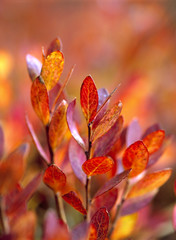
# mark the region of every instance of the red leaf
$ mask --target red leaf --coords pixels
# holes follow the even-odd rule
[[[0,158],[3,156],[4,152],[4,135],[3,130],[1,124],[0,127]]]
[[[130,124],[127,129],[126,138],[126,145],[127,147],[134,143],[135,142],[141,139],[142,132],[141,128],[137,119],[133,119],[133,120]]]
[[[143,143],[142,141],[138,141],[134,143],[127,148],[123,156],[122,162],[125,169],[133,168],[129,175],[129,177],[135,177],[141,173],[146,167],[148,162],[149,156],[149,155],[148,151],[146,147]]]
[[[161,146],[165,137],[165,132],[163,130],[160,130],[153,132],[146,136],[143,140],[143,142],[146,146],[149,152],[149,154],[152,154],[158,150]]]
[[[100,121],[97,127],[93,130],[92,139],[90,139],[94,142],[97,139],[104,135],[114,124],[117,120],[121,111],[122,107],[122,103],[120,101],[117,103],[110,109],[106,112]]]
[[[91,220],[90,225],[90,227],[89,240],[105,240],[108,232],[109,222],[109,216],[107,211],[106,208],[100,208],[94,215]]]
[[[46,162],[46,163],[50,163],[50,160],[43,148],[40,143],[35,133],[31,123],[27,115],[25,116],[26,118],[26,123],[29,131],[31,135],[35,145],[38,151],[41,156]]]
[[[101,174],[103,174],[111,170],[113,166],[114,163],[112,159],[108,157],[95,157],[97,158],[93,158],[86,161],[84,163],[82,166],[83,171],[85,172],[87,176],[91,176]]]
[[[44,83],[42,82],[40,76],[33,81],[31,88],[31,101],[33,108],[37,115],[43,123],[45,125],[47,125],[49,122],[50,117],[49,106],[49,100],[47,90]]]
[[[83,140],[82,139],[79,134],[75,123],[73,119],[74,111],[76,103],[76,99],[75,99],[68,105],[67,112],[67,116],[66,114],[67,119],[67,123],[70,131],[73,137],[82,148],[85,149],[85,145]]]
[[[95,198],[96,198],[101,195],[105,193],[113,188],[117,185],[128,176],[131,170],[130,168],[129,170],[127,170],[115,176],[105,183],[97,192],[94,197]]]
[[[92,78],[89,76],[87,76],[84,80],[81,87],[80,95],[80,99],[82,110],[86,119],[87,123],[90,123],[94,118],[96,114],[98,105],[98,94],[97,89]]]
[[[50,165],[45,171],[43,178],[44,183],[49,187],[56,193],[62,191],[64,187],[66,184],[66,177],[64,173],[60,170],[60,168],[53,164],[54,165]]]
[[[82,170],[82,164],[86,161],[86,157],[85,153],[78,143],[73,139],[70,141],[69,148],[69,159],[73,170],[78,179],[84,184],[86,183],[86,175]]]
[[[47,50],[47,52],[46,56],[50,55],[52,52],[61,51],[62,49],[62,43],[60,39],[59,38],[55,38],[50,44]]]
[[[75,192],[71,191],[61,197],[63,198],[63,199],[74,208],[82,214],[85,215],[87,215],[87,212],[78,196],[77,196]]]
[[[29,54],[26,55],[26,60],[28,72],[30,77],[32,81],[36,79],[40,74],[42,66],[42,64],[38,59],[33,56]]]

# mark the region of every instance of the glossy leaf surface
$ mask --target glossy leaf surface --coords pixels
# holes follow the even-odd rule
[[[91,176],[101,174],[103,174],[111,170],[113,166],[114,162],[113,161],[110,157],[95,157],[97,158],[93,158],[86,161],[84,163],[82,166],[83,171],[84,171],[87,176]]]
[[[47,52],[46,56],[50,55],[52,52],[61,51],[62,49],[62,43],[60,39],[59,38],[55,38],[50,44],[47,50]]]
[[[42,64],[38,59],[33,56],[29,54],[26,55],[26,60],[28,72],[30,77],[32,81],[36,79],[40,74],[42,66]]]
[[[52,53],[48,55],[44,61],[41,72],[41,76],[45,84],[48,91],[50,90],[56,85],[60,78],[60,76],[62,73],[64,65],[64,59],[63,54],[59,51],[55,51],[57,52],[52,52]]]
[[[63,100],[58,107],[54,113],[51,120],[49,127],[49,141],[51,146],[54,152],[56,149],[59,145],[63,139],[68,129],[66,118],[66,113],[68,105],[66,101],[64,100]]]
[[[152,154],[158,150],[161,146],[165,137],[165,132],[163,130],[160,130],[153,132],[146,136],[143,140],[143,142],[146,146],[149,152],[149,154]]]
[[[63,199],[74,208],[82,214],[85,215],[87,214],[87,212],[83,205],[81,201],[75,192],[71,191],[61,197],[63,198]]]
[[[97,192],[94,197],[95,198],[105,193],[116,186],[123,180],[128,176],[131,170],[130,168],[129,170],[127,170],[115,176],[105,183]]]
[[[129,177],[135,177],[143,171],[146,167],[148,162],[149,156],[149,155],[148,151],[146,147],[143,143],[142,141],[138,141],[134,143],[127,148],[123,156],[122,161],[124,168],[127,169],[132,168],[132,170],[129,175]]]
[[[98,94],[97,89],[92,78],[89,76],[87,76],[84,80],[81,87],[80,96],[80,100],[83,113],[86,119],[87,123],[90,123],[94,118],[96,114],[98,105]]]
[[[162,186],[169,178],[171,176],[172,170],[170,169],[163,169],[165,170],[158,171],[151,173],[148,174],[143,178],[139,181],[133,186],[128,194],[127,198],[132,198],[143,195]]]
[[[141,139],[142,131],[142,130],[137,119],[133,119],[131,123],[129,125],[127,129],[126,138],[126,145],[127,147],[134,143],[135,142]]]
[[[44,183],[52,189],[55,193],[58,192],[62,191],[62,190],[66,184],[66,177],[64,173],[60,170],[60,168],[53,164],[54,165],[50,165],[45,171],[43,178]]]
[[[45,84],[41,81],[40,76],[33,81],[31,88],[31,102],[34,110],[39,118],[43,123],[45,125],[47,125],[49,122],[50,117],[49,106],[49,99],[47,91]]]

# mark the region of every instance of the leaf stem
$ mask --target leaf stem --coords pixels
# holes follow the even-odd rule
[[[50,144],[49,139],[49,124],[48,126],[47,124],[46,129],[47,142],[48,146],[50,155],[50,164],[54,164],[54,156],[53,151]]]

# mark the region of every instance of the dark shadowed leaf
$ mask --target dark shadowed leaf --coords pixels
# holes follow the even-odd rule
[[[50,44],[47,50],[46,56],[50,55],[52,52],[61,51],[62,51],[62,43],[60,39],[61,38],[55,38]]]
[[[26,60],[28,72],[30,77],[32,81],[39,76],[41,71],[42,65],[42,64],[38,59],[33,56],[29,54],[26,55]]]
[[[126,138],[126,145],[127,147],[134,143],[135,142],[139,140],[141,140],[142,130],[137,119],[133,119],[131,123],[129,125],[127,129]]]
[[[4,153],[4,135],[3,130],[1,124],[0,127],[0,157],[1,159]]]

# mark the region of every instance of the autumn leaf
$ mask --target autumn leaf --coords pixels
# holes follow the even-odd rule
[[[149,157],[149,155],[148,151],[146,147],[143,143],[142,141],[138,141],[134,143],[127,148],[123,156],[122,161],[124,168],[127,169],[132,168],[132,170],[129,175],[129,177],[135,177],[141,173],[142,172],[143,172],[147,165]]]
[[[97,89],[91,76],[87,76],[84,80],[81,87],[80,96],[80,100],[83,113],[86,119],[87,123],[90,123],[94,118],[96,114],[98,105],[98,94]]]
[[[33,81],[31,88],[31,101],[33,108],[37,115],[43,123],[45,125],[47,125],[48,124],[50,119],[49,104],[49,99],[48,95],[47,90],[44,83],[42,82],[40,76]]]
[[[45,171],[43,178],[44,183],[54,191],[55,193],[60,192],[61,192],[64,187],[66,184],[66,177],[64,173],[60,170],[60,168],[53,164],[49,166]]]
[[[143,195],[156,189],[160,187],[168,180],[171,175],[172,171],[171,169],[163,169],[165,170],[158,171],[151,173],[148,174],[143,178],[136,183],[131,189],[127,196],[127,198],[132,198]]]
[[[148,135],[143,139],[143,143],[144,143],[148,150],[150,155],[157,151],[161,146],[165,137],[165,132],[163,130],[159,130],[154,132],[153,132]]]
[[[62,196],[63,199],[75,209],[81,213],[81,214],[86,215],[87,215],[87,212],[83,205],[81,201],[75,192],[71,191]]]
[[[74,240],[87,240],[88,231],[89,229],[88,230],[89,223],[86,221],[84,221],[82,222],[72,229],[71,234],[71,239]]]
[[[61,38],[55,38],[50,44],[47,50],[47,52],[46,56],[50,55],[52,52],[61,51],[62,49],[62,43],[60,39]]]
[[[50,111],[53,112],[52,110],[55,108],[57,108],[57,107],[61,102],[64,99],[66,99],[66,97],[63,91],[61,93],[62,86],[60,82],[59,82],[48,92],[49,96],[49,103]],[[55,101],[57,96],[60,91],[60,95],[56,102]]]
[[[28,72],[30,77],[32,81],[36,79],[40,74],[42,66],[42,64],[38,59],[33,56],[29,54],[26,55],[26,60]]]
[[[54,152],[56,149],[59,145],[63,139],[68,129],[66,118],[66,113],[68,105],[66,101],[64,100],[63,100],[58,107],[54,113],[51,120],[49,127],[49,141],[51,146]]]
[[[101,174],[103,174],[111,170],[113,166],[114,162],[113,161],[110,157],[95,157],[97,158],[93,158],[86,161],[84,163],[82,166],[83,171],[85,172],[87,176],[91,176]]]
[[[100,121],[98,125],[93,131],[91,139],[93,143],[96,139],[97,139],[104,135],[114,124],[118,118],[120,114],[122,108],[122,104],[120,101],[117,103],[111,108],[106,112]]]
[[[131,123],[129,125],[127,129],[126,138],[126,145],[127,147],[134,143],[135,142],[141,139],[142,132],[141,128],[137,119],[133,119]]]
[[[53,52],[46,57],[43,64],[41,72],[41,76],[45,84],[48,91],[52,89],[57,83],[59,80],[63,70],[64,63],[64,59],[63,55],[60,51],[57,51]]]

